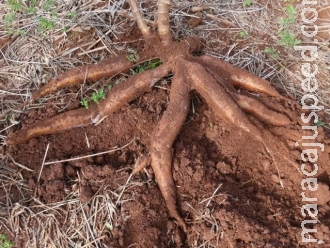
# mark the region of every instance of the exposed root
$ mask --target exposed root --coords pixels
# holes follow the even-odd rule
[[[286,115],[273,111],[257,100],[251,97],[246,96],[236,93],[234,86],[230,81],[231,76],[226,73],[228,72],[223,73],[223,71],[219,66],[221,63],[226,64],[226,62],[220,61],[220,63],[212,63],[210,57],[202,56],[193,61],[200,61],[201,63],[209,73],[211,75],[221,84],[224,88],[244,111],[255,116],[264,122],[268,124],[280,126],[284,126],[292,124],[292,122]],[[259,90],[261,87],[264,93],[271,96],[274,94],[274,89],[267,81],[258,79],[259,80],[254,81],[252,85],[257,82]],[[239,87],[246,90],[251,90],[250,86],[248,87],[244,84]],[[248,72],[252,81],[256,76]],[[224,67],[232,67],[231,65],[227,65]],[[223,74],[228,75],[224,78]],[[200,60],[198,59],[203,58]]]
[[[208,74],[206,70],[200,65],[196,63],[192,62],[186,62],[186,69],[190,79],[191,79],[192,88],[196,90],[204,98],[206,102],[214,111],[217,116],[224,119],[229,122],[233,124],[252,136],[254,136],[257,140],[261,141],[262,139],[261,135],[257,128],[251,124],[245,115],[234,100],[229,96],[224,88],[218,84],[216,80]]]
[[[38,123],[34,126],[26,130],[26,129],[19,130],[7,139],[7,144],[12,145],[24,142],[32,138],[47,134],[50,134],[70,129],[76,127],[83,126],[96,123],[103,118],[119,109],[122,106],[145,92],[150,90],[155,83],[170,72],[170,68],[168,64],[164,64],[153,70],[144,72],[128,79],[115,86],[110,92],[104,101],[103,101],[98,105],[94,105],[89,109],[79,109],[66,112],[58,115],[54,117]]]
[[[232,94],[238,104],[244,111],[249,113],[255,116],[265,123],[273,125],[284,126],[292,124],[292,121],[286,116],[280,113],[270,110],[257,100],[243,95],[237,94]]]
[[[127,59],[125,55],[118,56],[109,60],[105,60],[99,63],[95,64],[82,66],[65,72],[59,76],[53,79],[47,84],[40,89],[34,92],[32,95],[30,102],[32,102],[41,97],[51,93],[59,89],[69,86],[80,84],[86,80],[91,81],[96,81],[106,77],[113,77],[124,71],[128,70],[136,64],[137,64],[154,57],[154,53],[147,52],[139,54],[139,61],[135,63]]]
[[[170,97],[170,102],[159,123],[155,132],[154,137],[151,141],[150,154],[151,152],[151,165],[154,171],[156,179],[171,216],[175,218],[180,226],[186,231],[186,225],[185,223],[178,213],[176,205],[176,194],[174,181],[172,175],[171,167],[172,163],[172,145],[180,130],[186,118],[189,108],[189,89],[185,79],[184,69],[178,69],[181,68],[183,62],[179,61],[176,68],[177,68],[174,72],[174,77],[172,81]]]
[[[217,116],[232,124],[255,140],[260,142],[274,163],[279,174],[278,167],[272,152],[268,147],[258,128],[249,121],[243,110],[256,116],[261,120],[272,125],[288,125],[292,122],[285,116],[269,109],[260,102],[250,97],[237,94],[234,86],[273,97],[284,99],[267,81],[256,76],[245,70],[234,67],[228,63],[209,56],[193,57],[192,52],[201,50],[201,43],[195,38],[189,38],[177,43],[172,41],[169,26],[168,12],[171,0],[159,0],[158,17],[158,37],[152,34],[142,17],[135,0],[129,0],[130,4],[136,20],[143,35],[147,46],[149,50],[140,56],[140,62],[153,57],[159,58],[164,63],[155,69],[138,74],[115,86],[109,93],[106,99],[88,109],[80,109],[67,112],[38,123],[28,129],[21,129],[9,137],[7,144],[12,145],[24,142],[34,137],[58,132],[80,126],[95,124],[129,102],[151,89],[158,80],[170,73],[174,73],[171,88],[169,104],[151,138],[150,153],[152,167],[161,192],[165,201],[170,214],[186,232],[187,225],[178,212],[176,202],[176,190],[171,170],[172,160],[172,146],[186,118],[189,108],[189,91],[194,90],[202,96]],[[80,83],[86,80],[97,80],[103,77],[112,77],[135,65],[124,56],[120,56],[112,60],[71,70],[57,77],[41,89],[32,95],[32,101],[55,90],[71,85]]]
[[[218,74],[225,78],[229,79],[234,86],[243,88],[250,91],[258,92],[266,94],[270,96],[279,97],[280,95],[275,88],[272,87],[269,82],[252,74],[246,70],[238,68],[233,66],[227,62],[220,60],[210,56],[205,55],[198,58],[200,62],[208,67],[214,68]]]

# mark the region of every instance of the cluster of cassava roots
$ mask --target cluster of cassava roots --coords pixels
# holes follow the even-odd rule
[[[143,18],[135,0],[129,0],[130,6],[146,44],[145,51],[138,53],[139,60],[133,62],[127,59],[125,55],[115,57],[97,64],[84,66],[70,70],[60,75],[32,94],[31,102],[54,91],[64,87],[81,83],[86,80],[95,81],[105,77],[113,77],[143,62],[156,58],[161,60],[162,64],[156,68],[139,73],[116,85],[108,94],[105,100],[86,109],[82,108],[65,112],[35,124],[31,127],[18,130],[7,139],[7,145],[13,145],[27,141],[32,138],[78,127],[98,123],[124,105],[150,90],[156,82],[171,73],[174,75],[171,84],[170,99],[167,109],[163,114],[152,136],[150,149],[151,163],[158,184],[170,214],[185,231],[187,225],[178,212],[176,205],[176,191],[171,169],[172,163],[172,145],[185,121],[190,105],[190,91],[194,90],[202,97],[215,114],[224,120],[238,127],[253,139],[260,142],[275,164],[276,163],[259,131],[248,119],[244,112],[251,114],[267,124],[276,125],[288,125],[293,122],[287,115],[273,111],[256,99],[237,93],[238,88],[267,95],[278,99],[283,98],[267,81],[256,76],[245,70],[234,67],[228,63],[206,55],[193,56],[202,49],[202,44],[199,39],[190,37],[177,42],[172,39],[169,23],[169,16],[170,0],[158,0],[158,8],[157,33],[153,33]]]

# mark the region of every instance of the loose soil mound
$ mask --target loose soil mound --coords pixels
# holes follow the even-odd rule
[[[318,231],[307,238],[317,238],[322,244],[318,247],[328,247],[330,243],[330,204],[329,181],[330,169],[328,164],[330,153],[329,146],[330,140],[325,138],[322,128],[318,128],[317,142],[324,144],[326,150],[318,153],[317,166],[318,191],[302,190],[301,181],[307,177],[300,172],[301,150],[294,144],[304,136],[300,121],[295,125],[284,127],[276,127],[263,124],[250,115],[249,120],[259,129],[278,163],[278,168],[275,167],[261,144],[236,128],[217,118],[196,94],[191,103],[193,107],[180,134],[174,144],[173,174],[177,189],[180,212],[190,226],[186,237],[169,216],[150,167],[134,176],[135,186],[124,191],[117,213],[118,217],[112,231],[106,230],[100,236],[105,235],[103,243],[111,247],[292,247],[306,246],[301,241],[301,221],[313,218],[301,215],[301,209],[304,204],[301,193],[306,192],[306,197],[317,197],[318,211],[317,218],[319,222],[313,226]],[[78,186],[80,190],[80,201],[87,207],[91,205],[91,198],[103,193],[105,188],[116,191],[119,186],[126,183],[137,159],[141,154],[147,154],[151,135],[168,103],[168,90],[155,88],[108,117],[100,125],[77,128],[57,134],[40,137],[23,144],[8,147],[7,152],[15,161],[31,168],[34,172],[22,171],[23,176],[28,183],[32,196],[47,204],[63,200]],[[57,114],[57,108],[50,103],[46,106],[22,117],[22,127]],[[133,140],[128,146],[118,151],[85,159],[45,165],[40,175],[41,166],[46,153],[46,162],[64,159],[106,151],[116,146],[122,146]],[[300,118],[301,111],[292,105],[285,106],[292,120]],[[283,110],[277,101],[261,97],[272,109]],[[67,219],[63,216],[57,220],[66,224]],[[308,247],[315,247],[315,243],[311,243]],[[46,152],[47,143],[50,149]],[[71,105],[78,107],[79,103]]]
[[[7,230],[1,226],[0,231],[8,236],[19,233],[18,237],[11,237],[19,247],[53,246],[62,247],[102,247],[148,247],[330,247],[329,163],[330,159],[329,140],[319,126],[316,142],[324,144],[325,150],[321,152],[318,146],[317,170],[318,190],[314,192],[302,189],[301,182],[308,177],[301,173],[301,147],[294,146],[296,141],[301,141],[303,134],[301,120],[288,127],[276,127],[264,124],[250,115],[250,120],[261,132],[265,141],[274,154],[279,168],[276,168],[261,144],[231,125],[216,117],[199,96],[192,96],[191,110],[184,126],[173,147],[173,174],[176,185],[180,212],[188,224],[188,234],[184,234],[169,215],[149,165],[134,177],[129,177],[140,154],[147,154],[151,136],[168,103],[169,87],[157,88],[135,100],[107,118],[97,126],[90,126],[32,139],[24,144],[1,148],[1,155],[8,159],[5,166],[11,166],[19,180],[0,189],[2,207],[11,205],[10,212],[0,210],[0,217],[9,224],[12,230]],[[283,7],[270,2],[263,13],[248,11],[251,19],[270,18],[270,22],[257,22],[252,25],[250,19],[235,27],[232,33],[223,28],[231,24],[226,19],[239,20],[233,12],[234,6],[230,4],[224,15],[211,12],[205,12],[218,20],[213,26],[198,26],[204,19],[194,21],[194,17],[186,21],[198,30],[181,31],[182,23],[177,24],[180,29],[176,34],[182,36],[195,31],[198,37],[208,37],[208,46],[210,50],[233,58],[234,64],[251,69],[248,59],[244,65],[246,45],[253,51],[256,43],[262,52],[265,47],[257,44],[276,44],[276,28],[280,15],[268,14],[270,9],[279,9]],[[92,63],[106,55],[115,54],[112,47],[126,42],[138,52],[143,45],[139,30],[120,18],[118,22],[126,25],[117,29],[126,31],[109,37],[115,44],[109,43],[111,52],[80,56],[81,50],[68,51],[90,41],[98,46],[89,48],[97,50],[103,46],[94,28],[70,32],[64,47],[55,41],[57,54],[51,57],[59,67],[53,73],[65,70],[73,65],[56,59],[64,51],[77,59],[74,64]],[[57,95],[57,104],[51,99],[42,108],[23,114],[19,128],[30,126],[38,121],[54,116],[65,106],[70,105],[70,110],[81,107],[79,101],[73,102],[72,92],[77,93],[78,88],[66,90],[67,95]],[[291,105],[281,106],[278,101],[260,97],[271,109],[285,113],[295,120],[299,120],[302,111]],[[315,219],[319,222],[312,226],[307,224],[305,228],[316,228],[317,232],[306,238],[317,238],[319,245],[301,242],[301,221]],[[318,213],[316,217],[302,216],[301,209],[304,204],[313,202],[304,202],[301,197],[304,192],[307,197],[317,197]],[[25,71],[20,64],[13,64],[1,78],[7,90],[16,89],[17,78],[9,78],[18,71]],[[77,160],[57,163],[42,166],[44,158],[46,162],[94,154],[130,143],[125,148],[105,154]],[[103,205],[116,203],[116,214],[109,217],[100,215],[94,203]],[[87,229],[73,230],[74,234],[65,231],[86,224],[87,212],[89,224],[97,227],[98,234]],[[5,109],[12,109],[11,102],[22,103],[21,96],[8,95],[4,105]],[[17,43],[12,50],[19,55],[25,45],[35,46],[37,43],[27,43],[23,36],[21,43]],[[37,55],[41,58],[39,62],[43,63],[44,54],[31,53],[31,58],[9,57],[11,61],[29,61]],[[38,83],[45,82],[51,77],[45,68]],[[248,29],[251,37],[240,37],[241,27]],[[4,52],[11,39],[0,41],[0,46]],[[263,71],[263,63],[258,62],[253,68],[255,72]],[[266,57],[256,53],[252,57],[263,62]],[[16,165],[21,163],[35,171],[30,172]],[[72,243],[61,243],[59,239],[72,238]],[[32,74],[39,78],[39,64]],[[297,54],[289,53],[288,59],[298,58]],[[80,213],[77,218],[72,218],[74,210]],[[84,241],[98,239],[99,243],[89,243]],[[263,77],[269,78],[270,73],[265,70]],[[285,84],[291,85],[288,79],[284,78]],[[328,94],[321,94],[326,102]],[[34,82],[33,87],[27,92],[35,92]],[[51,223],[55,223],[61,230],[56,229]],[[155,11],[144,11],[151,14]],[[111,225],[107,222],[112,219]]]

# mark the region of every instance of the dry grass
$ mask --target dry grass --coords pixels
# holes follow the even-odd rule
[[[14,20],[8,25],[3,21],[13,12],[6,1],[0,1],[0,86],[1,114],[0,123],[2,144],[6,138],[8,129],[18,123],[20,113],[29,109],[41,107],[51,98],[59,110],[64,110],[74,98],[81,99],[102,86],[98,83],[91,85],[82,85],[79,93],[66,95],[67,102],[62,102],[64,91],[57,92],[29,106],[23,106],[24,102],[29,99],[31,93],[59,73],[78,65],[99,61],[107,56],[116,54],[121,51],[131,51],[138,40],[119,41],[118,37],[124,35],[128,26],[134,25],[129,14],[123,7],[124,1],[101,1],[81,0],[79,6],[73,1],[57,1],[41,0],[36,6],[36,13],[27,16],[23,10],[29,7],[23,4],[22,10],[16,11]],[[182,1],[174,1],[171,16],[172,30],[177,39],[189,35],[200,36],[206,43],[206,53],[230,62],[239,67],[245,68],[270,81],[279,88],[292,95],[298,100],[304,94],[300,85],[302,78],[300,67],[303,62],[299,52],[290,47],[281,46],[277,32],[281,29],[280,18],[285,16],[283,11],[284,3],[278,0],[269,0],[266,5],[253,1],[251,6],[246,6],[243,1],[229,1],[201,0],[196,2]],[[102,240],[118,219],[126,217],[116,215],[116,207],[120,202],[120,194],[127,185],[114,192],[105,187],[102,193],[93,197],[89,205],[79,203],[79,184],[68,193],[63,201],[52,204],[45,205],[36,198],[25,199],[28,188],[20,171],[11,169],[7,165],[11,158],[1,153],[0,188],[9,193],[14,187],[22,200],[18,203],[12,202],[10,194],[6,194],[0,209],[0,225],[16,237],[23,236],[27,241],[27,247],[102,247]],[[319,67],[319,88],[316,95],[325,107],[325,112],[330,114],[329,65],[329,39],[318,44],[319,57],[316,63]],[[140,1],[149,24],[153,27],[156,14],[155,1]],[[203,21],[197,26],[189,26],[188,21],[201,14],[193,11],[195,6],[201,6]],[[274,47],[281,53],[274,59],[264,51],[266,46]],[[49,20],[53,22],[53,27],[45,30],[40,29],[40,20]],[[302,21],[299,14],[291,28],[299,34]],[[201,213],[202,219],[212,221],[212,215]],[[310,40],[299,36],[303,44],[308,44]],[[66,218],[66,225],[60,225],[59,218]],[[298,13],[303,6],[295,4]],[[42,7],[53,1],[49,9]],[[8,32],[14,33],[9,37]]]

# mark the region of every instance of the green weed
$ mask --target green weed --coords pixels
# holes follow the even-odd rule
[[[13,243],[7,238],[5,234],[1,234],[0,237],[0,248],[11,248],[13,247]]]
[[[253,1],[251,0],[244,0],[243,3],[244,7],[250,7],[253,3]]]
[[[8,7],[8,12],[5,14],[3,19],[4,25],[8,34],[14,34],[23,35],[27,33],[23,30],[20,30],[19,26],[20,19],[29,16],[29,18],[37,19],[37,28],[44,36],[46,32],[55,29],[56,25],[57,12],[56,11],[57,4],[56,0],[46,0],[42,5],[42,1],[32,0],[27,1],[25,0],[7,0],[6,3]],[[71,12],[66,14],[72,19],[76,17],[76,11]],[[50,13],[50,17],[44,17],[44,13]],[[18,20],[15,22],[16,18]]]
[[[131,75],[135,75],[140,73],[146,70],[149,70],[154,69],[163,63],[158,59],[152,59],[154,60],[147,61],[143,63],[138,65],[135,67],[130,69]]]
[[[69,15],[71,19],[73,19],[77,17],[77,12],[75,11],[71,11]]]
[[[106,94],[103,88],[98,91],[94,92],[90,98],[83,98],[80,102],[80,103],[85,109],[89,109],[89,104],[90,106],[91,101],[97,104],[102,100],[106,98]],[[108,87],[109,90],[112,88]]]
[[[43,6],[43,10],[47,12],[53,7],[55,6],[56,1],[52,0],[47,0],[44,4]]]
[[[82,106],[86,109],[89,109],[89,100],[87,98],[83,98],[81,102],[80,102]]]
[[[10,14],[5,15],[4,20],[4,24],[6,28],[10,27],[10,25],[11,27],[15,19],[16,15],[16,13],[8,13]]]
[[[292,47],[300,44],[301,42],[301,40],[297,39],[296,35],[291,32],[288,30],[283,30],[278,33],[278,34],[280,38],[280,43],[285,46],[288,47]]]
[[[36,5],[37,1],[35,0],[31,0],[29,3],[29,5],[27,9],[25,10],[25,14],[28,15],[32,15],[36,14],[37,10]]]
[[[124,77],[122,77],[113,82],[108,84],[105,88],[105,90],[103,89],[97,90],[99,91],[94,92],[90,98],[83,98],[80,102],[80,103],[84,108],[88,109],[91,102],[93,102],[97,104],[102,100],[106,98],[106,90],[107,92],[111,90],[113,86],[118,84],[122,81],[124,81],[127,79]],[[152,59],[154,60],[147,61],[138,65],[130,70],[131,71],[131,75],[135,75],[142,72],[146,70],[154,69],[163,63],[158,59]],[[136,55],[135,57],[128,57],[131,59],[137,59]]]
[[[53,20],[49,20],[43,17],[40,17],[38,20],[38,29],[41,33],[45,33],[47,31],[51,30],[55,28],[55,21]]]
[[[276,48],[272,47],[265,47],[264,52],[269,55],[272,59],[278,59],[279,57],[279,52]]]
[[[14,12],[18,12],[18,11],[22,10],[23,7],[22,2],[21,0],[8,0],[7,3],[9,7],[10,11]]]
[[[130,54],[125,57],[130,61],[130,62],[135,63],[139,60],[139,56],[135,53],[131,54]]]
[[[320,120],[318,121],[315,123],[314,122],[314,126],[318,126],[316,127],[320,126],[324,126],[326,123]]]
[[[241,38],[247,38],[249,35],[247,31],[243,30],[241,30],[239,34]]]
[[[99,91],[93,93],[91,98],[94,102],[98,104],[100,100],[106,99],[104,98],[106,97],[105,94],[104,89],[100,89]]]
[[[295,16],[297,13],[293,6],[291,5],[283,9],[285,12],[287,16],[286,18],[281,18],[281,22],[284,28],[286,29],[290,27],[290,25],[294,24],[295,22]]]
[[[291,26],[295,23],[296,19],[295,19],[297,13],[295,9],[291,4],[283,9],[287,17],[281,19],[281,23],[283,27],[283,29],[277,33],[280,39],[280,43],[285,46],[288,47],[292,47],[301,43],[301,40],[298,39],[295,34],[293,34],[290,30]]]

